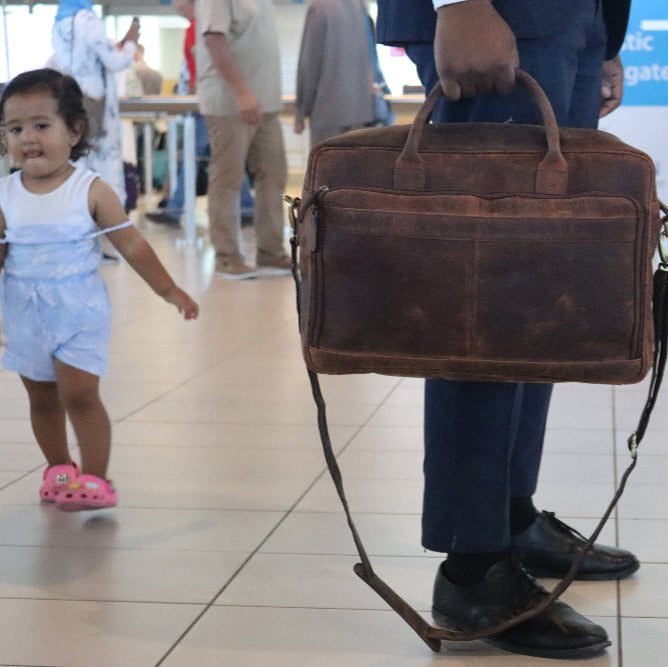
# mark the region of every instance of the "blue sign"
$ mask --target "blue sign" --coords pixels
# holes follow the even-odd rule
[[[628,30],[621,54],[625,71],[624,105],[647,106],[668,106],[668,3],[664,0],[633,0]]]

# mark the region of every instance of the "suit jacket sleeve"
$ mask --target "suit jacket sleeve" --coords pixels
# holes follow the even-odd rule
[[[432,0],[378,0],[377,34],[379,43],[400,46],[410,43],[423,42],[433,42],[435,32],[436,18]],[[603,13],[608,33],[608,43],[606,58],[610,59],[618,53],[623,43],[627,27],[631,0],[603,0]]]
[[[401,46],[407,43],[424,42],[433,42],[437,15],[433,5],[433,0],[378,0],[378,14],[376,28],[378,42],[383,44]]]
[[[606,59],[610,59],[619,53],[624,40],[627,28],[629,16],[631,0],[603,0],[603,13],[608,32],[608,42],[606,54]]]

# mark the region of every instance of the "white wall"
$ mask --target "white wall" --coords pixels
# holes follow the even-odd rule
[[[668,133],[661,128],[665,127],[668,108],[661,106],[626,106],[622,106],[600,122],[599,129],[610,132],[626,143],[646,152],[654,161],[657,173],[657,191],[659,196],[664,202],[668,202]]]
[[[281,52],[282,91],[284,95],[295,95],[296,72],[299,54],[299,50],[307,6],[303,4],[293,4],[291,5],[279,5],[275,7],[276,21]]]
[[[5,81],[23,71],[43,67],[52,54],[51,43],[51,31],[57,7],[36,5],[31,13],[27,7],[8,7],[5,21],[1,20],[3,16],[0,11],[0,81]]]

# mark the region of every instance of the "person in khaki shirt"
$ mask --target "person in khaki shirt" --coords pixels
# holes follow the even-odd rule
[[[281,196],[284,191],[287,177],[287,167],[279,114],[282,106],[280,84],[280,58],[272,0],[199,0],[195,3],[197,32],[197,86],[199,105],[208,129],[211,149],[209,173],[209,220],[211,241],[216,253],[215,272],[229,279],[243,279],[265,274],[289,274],[291,263],[284,249],[283,231],[284,223]],[[257,249],[255,270],[247,263],[240,250],[237,202],[246,166],[254,177],[255,193],[254,217]]]

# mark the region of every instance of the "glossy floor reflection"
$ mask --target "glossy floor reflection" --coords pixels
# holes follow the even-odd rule
[[[201,303],[201,317],[196,323],[182,321],[174,309],[153,295],[125,263],[103,266],[115,309],[110,373],[103,383],[103,394],[115,426],[111,471],[121,502],[116,510],[67,515],[37,501],[43,461],[31,434],[26,396],[15,374],[0,372],[0,665],[128,667],[339,667],[532,666],[554,662],[506,654],[479,643],[447,645],[436,655],[353,574],[354,548],[320,451],[312,400],[300,354],[291,278],[231,282],[212,275],[213,255],[207,244],[183,245],[180,232],[139,220],[138,224],[175,276]],[[379,573],[427,617],[438,555],[423,552],[419,543],[421,488],[421,381],[375,376],[324,377],[335,449],[339,452],[350,502]],[[642,448],[640,461],[618,510],[604,532],[604,540],[634,550],[644,563],[629,581],[575,584],[563,599],[606,626],[614,643],[607,653],[593,660],[568,664],[658,667],[666,664],[668,643],[668,456],[662,448],[668,433],[668,388],[664,390]],[[639,414],[646,389],[644,385],[621,388],[569,385],[556,388],[537,503],[588,533],[609,501],[626,460],[625,441]]]

